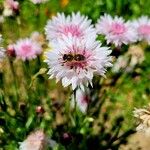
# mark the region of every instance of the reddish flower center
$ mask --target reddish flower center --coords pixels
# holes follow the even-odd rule
[[[113,23],[111,27],[111,32],[114,34],[123,34],[126,30],[125,26],[123,25],[125,24]]]
[[[141,25],[138,29],[139,33],[143,34],[144,35],[149,35],[150,33],[150,25]]]
[[[83,96],[81,103],[84,104],[88,104],[89,102],[89,98],[86,94],[85,96]]]
[[[62,31],[63,29],[63,34],[68,35],[68,33],[71,33],[71,35],[78,37],[82,36],[82,31],[81,33],[80,29],[78,25],[70,25],[63,27]]]

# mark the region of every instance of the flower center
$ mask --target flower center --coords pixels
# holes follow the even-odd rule
[[[29,45],[23,45],[22,48],[22,52],[25,54],[27,54],[31,52],[31,46]]]
[[[63,34],[68,35],[68,33],[71,33],[71,35],[78,37],[82,36],[82,31],[81,33],[80,29],[78,25],[67,25],[69,26],[65,26],[63,29]]]
[[[117,23],[113,23],[111,27],[111,32],[114,34],[123,34],[126,30],[125,26],[122,24]]]
[[[86,66],[87,62],[86,61],[86,57],[84,55],[80,54],[64,54],[63,57],[63,63],[70,67],[71,69],[76,68],[74,69],[79,68],[84,68]]]
[[[139,33],[143,34],[144,35],[149,35],[150,33],[150,25],[141,25],[138,29]]]

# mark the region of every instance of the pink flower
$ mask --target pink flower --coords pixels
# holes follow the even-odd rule
[[[25,141],[22,142],[20,146],[20,150],[45,150],[45,149],[47,145],[47,138],[43,131],[41,130],[37,130],[37,131],[30,134]]]
[[[33,4],[38,4],[47,2],[49,0],[31,0],[31,2],[35,3]]]
[[[5,0],[4,3],[4,13],[3,11],[4,16],[10,16],[15,14],[13,13],[17,13],[19,10],[19,2],[18,1],[10,0]]]
[[[48,22],[45,28],[46,36],[47,36],[47,40],[51,41],[52,40],[60,38],[65,35],[70,35],[79,38],[83,38],[89,36],[89,37],[93,36],[97,36],[96,35],[95,27],[94,29],[92,24],[91,26],[91,20],[90,20],[86,17],[78,12],[79,13],[72,13],[70,17],[70,15],[66,17],[65,17],[64,13],[61,14],[59,13],[54,17],[50,20]]]
[[[106,40],[107,40],[107,44],[112,43],[116,45],[114,46],[121,46],[123,44],[127,44],[131,43],[136,42],[137,38],[137,35],[135,31],[132,27],[129,22],[125,22],[123,18],[121,17],[116,16],[113,18],[109,15],[105,14],[104,16],[101,16],[96,25],[97,33],[100,34],[104,35]]]
[[[47,150],[49,146],[50,147],[53,149],[55,149],[53,148],[57,145],[56,141],[53,140],[49,138],[48,137],[44,132],[44,131],[40,129],[38,130],[37,130],[29,134],[27,138],[22,142],[21,143],[19,149],[20,150]]]
[[[6,6],[12,9],[15,10],[19,9],[19,2],[18,1],[10,0],[5,0],[4,4],[5,2],[5,5],[8,5]]]
[[[56,77],[57,81],[62,80],[62,83],[64,87],[66,87],[71,84],[72,85],[72,89],[74,89],[78,86],[88,85],[89,83],[92,84],[93,74],[98,74],[102,76],[104,76],[107,67],[111,66],[111,58],[109,55],[111,52],[108,47],[101,47],[101,46],[98,41],[95,41],[95,38],[79,39],[81,38],[72,37],[71,35],[69,36],[64,36],[57,41],[54,41],[51,43],[53,50],[45,53],[46,54],[46,58],[45,63],[46,61],[48,65],[50,69],[49,68],[48,74],[50,75],[50,79]]]
[[[74,108],[75,100],[77,104],[77,106],[82,113],[86,113],[89,101],[89,98],[86,92],[78,88],[76,91],[76,97],[72,96],[72,99],[71,103]]]
[[[147,16],[143,16],[138,19],[133,21],[132,24],[133,26],[136,30],[138,35],[138,39],[139,41],[144,40],[148,42],[150,45],[150,20]]]
[[[16,56],[15,51],[14,44],[10,44],[7,46],[7,50],[6,48],[7,52],[6,50],[8,56],[13,57],[15,57]]]
[[[38,43],[28,38],[24,38],[26,39],[22,39],[18,40],[14,47],[15,48],[16,56],[21,59],[24,60],[29,60],[37,57],[37,55],[39,55],[42,51],[41,45]]]

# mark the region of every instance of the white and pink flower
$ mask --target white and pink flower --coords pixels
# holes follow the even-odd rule
[[[138,35],[138,39],[139,41],[143,40],[149,43],[150,45],[150,18],[147,17],[147,16],[143,16],[138,19],[133,21],[132,24],[133,26],[136,30]]]
[[[32,3],[37,4],[44,3],[48,1],[49,0],[30,0]]]
[[[100,34],[104,35],[106,40],[107,40],[107,44],[112,43],[116,46],[121,46],[123,44],[127,44],[132,43],[137,41],[137,35],[134,29],[129,22],[125,22],[123,18],[121,17],[115,16],[113,19],[110,15],[106,14],[103,16],[101,16],[96,25],[97,33]]]
[[[45,148],[46,148],[48,144],[47,143],[47,138],[43,131],[42,130],[38,130],[34,132],[33,132],[28,136],[26,140],[22,142],[19,149],[22,150],[34,150],[32,149],[37,150],[45,150]]]
[[[4,8],[3,15],[6,16],[10,16],[15,15],[13,14],[19,11],[19,2],[18,1],[10,0],[5,0],[4,3]]]
[[[83,15],[82,16],[79,12],[77,13],[72,13],[71,15],[65,16],[64,13],[59,13],[50,20],[48,22],[45,28],[45,29],[47,40],[52,41],[50,40],[55,40],[62,37],[62,36],[66,35],[66,36],[70,35],[79,38],[83,38],[88,36],[91,37],[96,36],[96,31],[92,24],[91,23],[92,21],[87,17]]]
[[[137,108],[139,109],[135,108],[133,112],[135,118],[137,119],[138,125],[136,128],[136,129],[138,132],[142,132],[145,133],[146,136],[150,136],[150,105],[146,106],[148,107],[142,108]]]
[[[41,54],[42,50],[42,49],[41,45],[37,42],[36,42],[29,38],[24,38],[26,39],[22,39],[18,40],[14,47],[15,49],[16,57],[17,57],[23,60],[28,60],[33,59],[37,57],[37,55]]]
[[[78,38],[70,36],[64,36],[61,38],[56,42],[54,41],[51,43],[53,50],[45,53],[46,55],[46,59],[45,61],[48,65],[50,69],[49,69],[48,73],[50,76],[50,78],[54,78],[54,77],[58,80],[56,81],[62,80],[63,87],[67,87],[68,85],[72,85],[72,89],[74,89],[78,86],[88,85],[89,83],[92,84],[93,74],[98,74],[102,76],[105,76],[106,68],[112,66],[111,61],[111,57],[108,55],[112,52],[111,51],[108,47],[101,47],[101,46],[97,40],[96,42],[94,37],[94,39],[91,38],[83,39]]]
[[[88,94],[87,95],[86,91],[84,91],[79,88],[76,90],[76,95],[74,96],[73,94],[71,103],[72,107],[75,107],[75,102],[77,105],[77,106],[82,113],[86,113],[88,106],[90,100]]]

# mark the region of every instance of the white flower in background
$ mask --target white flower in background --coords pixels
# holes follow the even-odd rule
[[[79,109],[82,113],[86,113],[88,107],[89,99],[90,101],[88,94],[87,95],[86,91],[84,91],[78,88],[76,91],[76,93],[75,98],[73,94],[72,97],[71,104],[73,108],[75,106],[75,102],[76,100],[76,104]]]
[[[150,18],[147,17],[147,16],[143,16],[138,19],[133,21],[132,24],[133,26],[136,30],[138,35],[138,39],[139,41],[144,40],[148,42],[150,45]]]
[[[47,2],[49,0],[29,0],[35,4],[38,4]]]
[[[53,148],[52,149],[57,145],[56,141],[53,140],[47,137],[45,133],[44,134],[43,130],[36,130],[38,131],[31,132],[24,141],[20,143],[20,145],[19,150],[45,150],[49,147]]]
[[[15,13],[19,11],[19,2],[18,1],[10,0],[4,0],[4,8],[3,15],[7,17],[7,16],[11,16],[15,14]]]
[[[144,61],[145,57],[144,55],[144,51],[140,45],[134,45],[130,46],[127,52],[123,55],[119,56],[119,57],[116,61],[113,66],[112,71],[116,73],[117,72],[123,71],[128,72],[132,72],[134,70],[135,66],[140,64]]]
[[[113,18],[109,15],[105,14],[104,16],[101,16],[96,25],[97,33],[100,34],[104,35],[107,42],[107,44],[112,43],[117,47],[117,46],[121,46],[123,44],[127,44],[132,43],[137,41],[137,35],[135,30],[131,25],[129,22],[125,22],[123,18],[121,17],[116,16]]]
[[[32,32],[30,37],[33,41],[37,42],[41,45],[43,45],[45,41],[44,40],[44,36],[38,32],[37,31],[33,31],[35,32]]]
[[[33,59],[37,57],[37,55],[41,54],[42,50],[42,49],[41,45],[37,42],[32,40],[33,39],[27,38],[23,39],[18,40],[14,46],[15,51],[16,55],[16,57],[17,57],[23,60],[28,60]]]
[[[5,20],[3,15],[0,15],[0,24],[4,23]]]
[[[89,18],[83,15],[82,16],[79,12],[77,13],[72,13],[71,15],[65,16],[64,13],[59,13],[50,20],[48,22],[45,28],[45,32],[46,34],[47,40],[52,41],[50,40],[55,40],[62,37],[62,36],[66,35],[71,35],[78,38],[86,38],[87,36],[91,37],[95,36],[96,38],[96,31],[92,24],[91,25],[92,20],[88,19]]]
[[[47,137],[47,135],[42,131],[44,130],[39,130],[35,131],[29,134],[26,139],[22,142],[20,144],[19,150],[45,150],[49,147],[53,148],[58,144],[55,141]]]
[[[144,49],[139,45],[133,45],[131,46],[130,46],[128,50],[127,55],[131,56],[130,63],[130,67],[133,68],[138,64],[141,64],[143,62],[145,58],[144,53]]]
[[[5,49],[2,47],[0,47],[0,62],[3,61],[3,60],[5,56]],[[2,41],[2,35],[0,35],[0,45]]]
[[[101,46],[98,41],[95,41],[95,37],[93,40],[92,38],[82,39],[70,36],[65,36],[61,38],[56,42],[54,40],[51,44],[53,50],[45,53],[46,55],[46,59],[45,61],[48,65],[49,69],[48,73],[50,76],[50,78],[54,78],[54,77],[58,80],[56,81],[62,80],[63,87],[67,87],[68,85],[72,85],[72,89],[74,89],[78,86],[88,85],[89,83],[92,84],[93,74],[94,76],[95,73],[105,77],[106,68],[112,66],[111,61],[111,57],[109,56],[111,52],[111,50],[107,47],[101,47]]]
[[[112,72],[117,73],[123,70],[125,70],[128,65],[129,61],[129,57],[126,55],[122,55],[118,57],[112,68]]]
[[[146,135],[150,136],[150,106],[146,107],[148,108],[141,108],[139,109],[135,108],[134,112],[133,110],[134,116],[135,117],[136,117],[138,122],[138,126],[137,126],[136,130],[140,132],[144,132]]]
[[[22,142],[19,149],[22,150],[45,150],[45,149],[47,145],[47,138],[43,131],[42,130],[38,130],[34,132],[33,132],[29,135],[28,135],[27,139],[24,139],[26,140]]]

